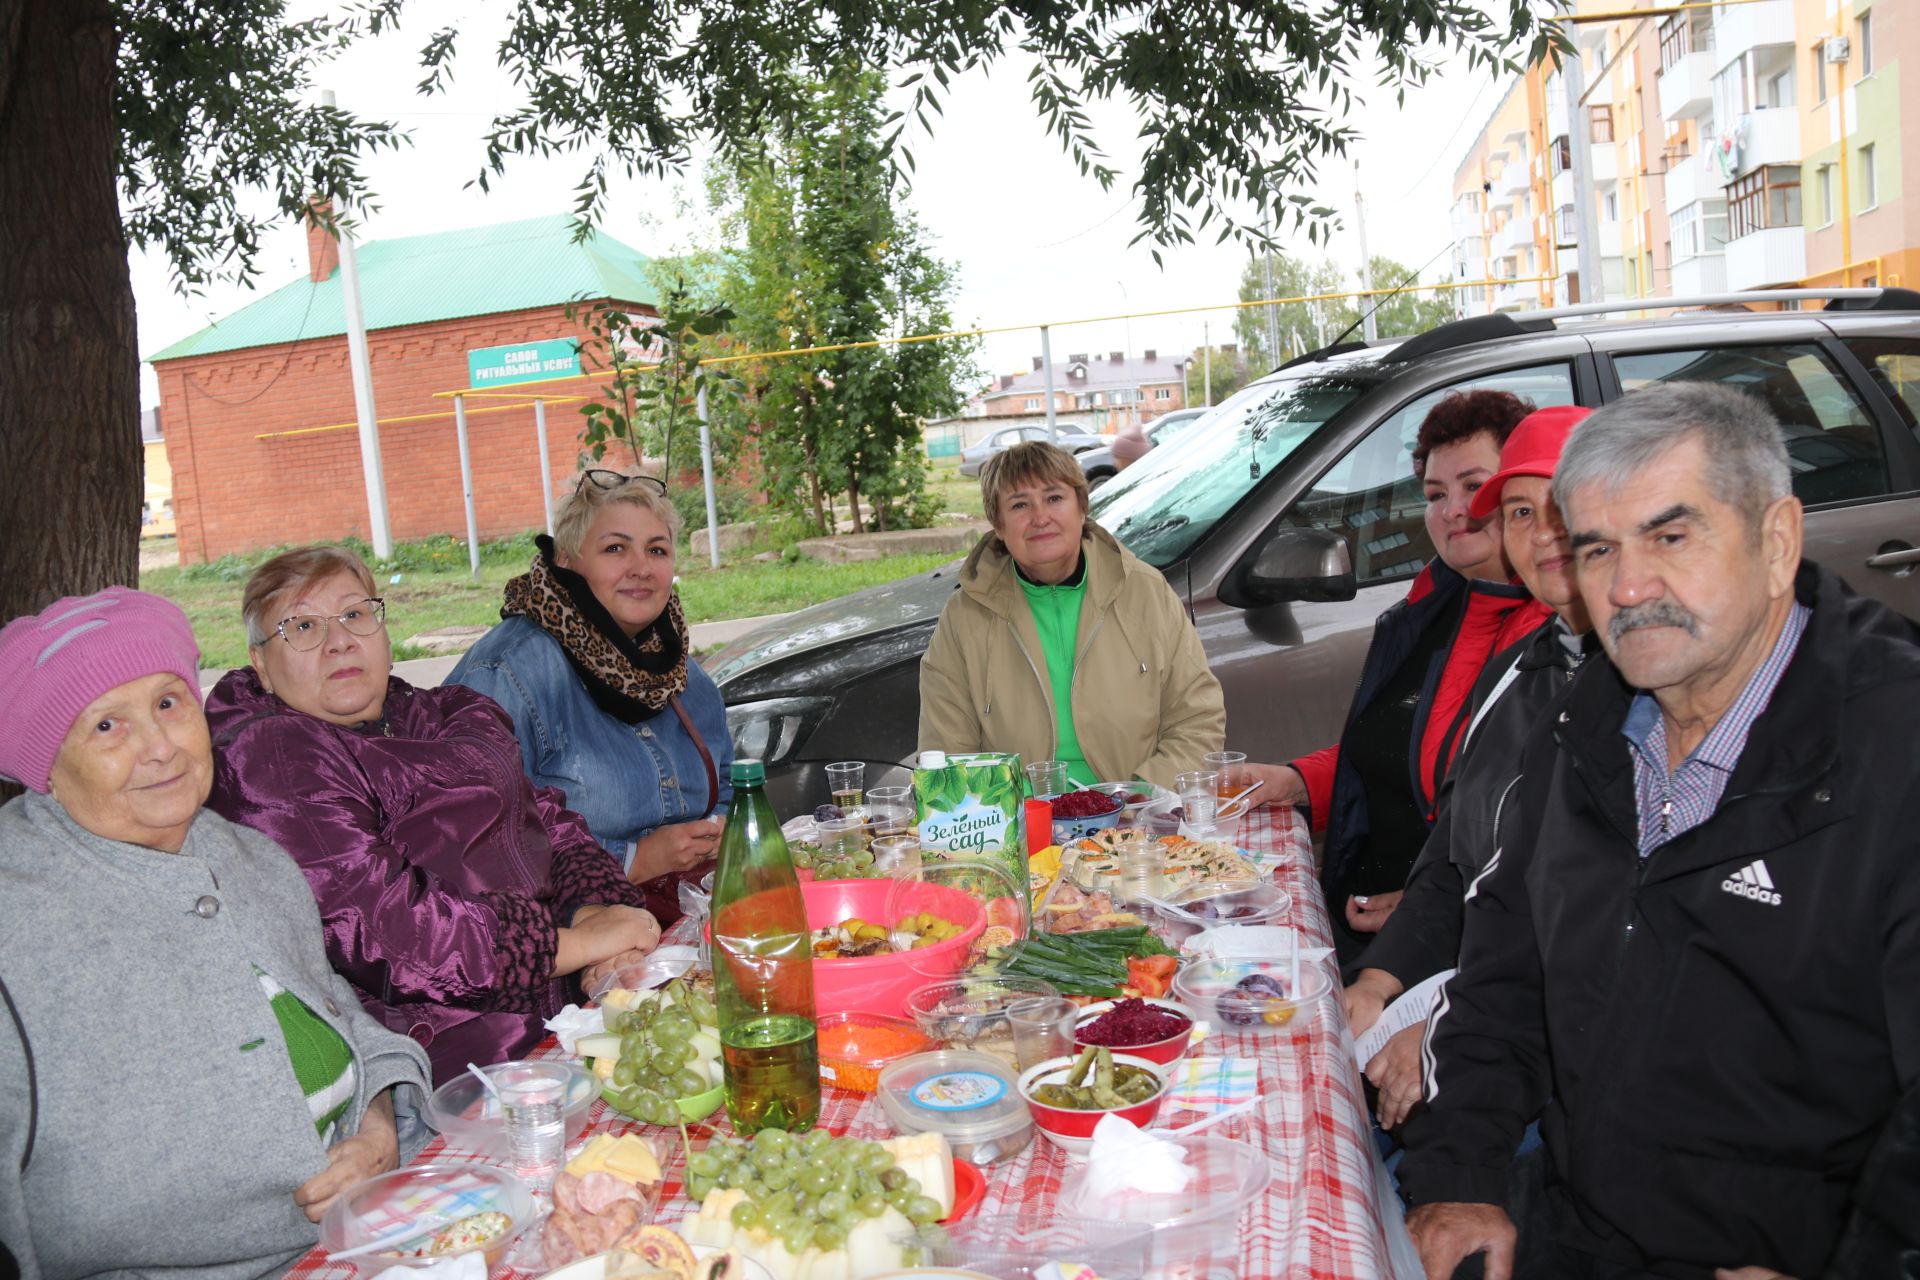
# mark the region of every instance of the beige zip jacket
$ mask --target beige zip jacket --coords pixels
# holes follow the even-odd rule
[[[1184,606],[1161,573],[1138,559],[1091,521],[1084,536],[1088,579],[1079,625],[1071,711],[1079,742],[1090,767],[1103,779],[1126,782],[1137,777],[1170,787],[1177,773],[1201,768],[1204,754],[1224,748],[1224,698]],[[1017,752],[1025,763],[1054,758],[1058,730],[1040,639],[1011,558],[1000,539],[989,532],[969,555],[921,663],[919,749]]]

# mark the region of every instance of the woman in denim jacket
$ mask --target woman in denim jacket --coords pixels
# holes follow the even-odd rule
[[[557,514],[554,539],[542,537],[529,573],[507,583],[500,624],[466,654],[448,678],[499,701],[514,723],[527,772],[537,786],[555,786],[646,894],[649,905],[664,922],[677,916],[677,880],[701,875],[714,858],[731,790],[727,780],[732,751],[720,691],[691,655],[688,629],[674,585],[676,543],[682,522],[659,481],[649,476],[590,469]]]

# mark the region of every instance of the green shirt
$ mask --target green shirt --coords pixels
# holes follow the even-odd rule
[[[1072,717],[1072,688],[1077,649],[1079,618],[1087,587],[1084,557],[1079,570],[1067,583],[1051,586],[1034,584],[1016,569],[1016,576],[1028,602],[1041,643],[1056,722],[1056,759],[1066,762],[1072,781],[1088,785],[1099,781],[1083,756]]]

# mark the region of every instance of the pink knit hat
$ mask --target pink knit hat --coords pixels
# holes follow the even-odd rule
[[[178,674],[199,699],[198,650],[189,622],[179,607],[160,597],[115,585],[88,596],[62,598],[37,615],[19,617],[0,630],[0,771],[38,792],[48,792],[50,771],[63,740],[82,710],[105,692],[133,680],[163,672]]]

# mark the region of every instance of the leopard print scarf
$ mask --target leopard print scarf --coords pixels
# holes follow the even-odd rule
[[[539,550],[528,573],[510,580],[505,588],[501,617],[525,616],[553,636],[584,683],[597,706],[624,723],[635,724],[659,714],[686,688],[689,634],[677,590],[659,617],[635,637],[627,637],[579,574],[556,564],[552,539],[543,534],[535,540]]]

